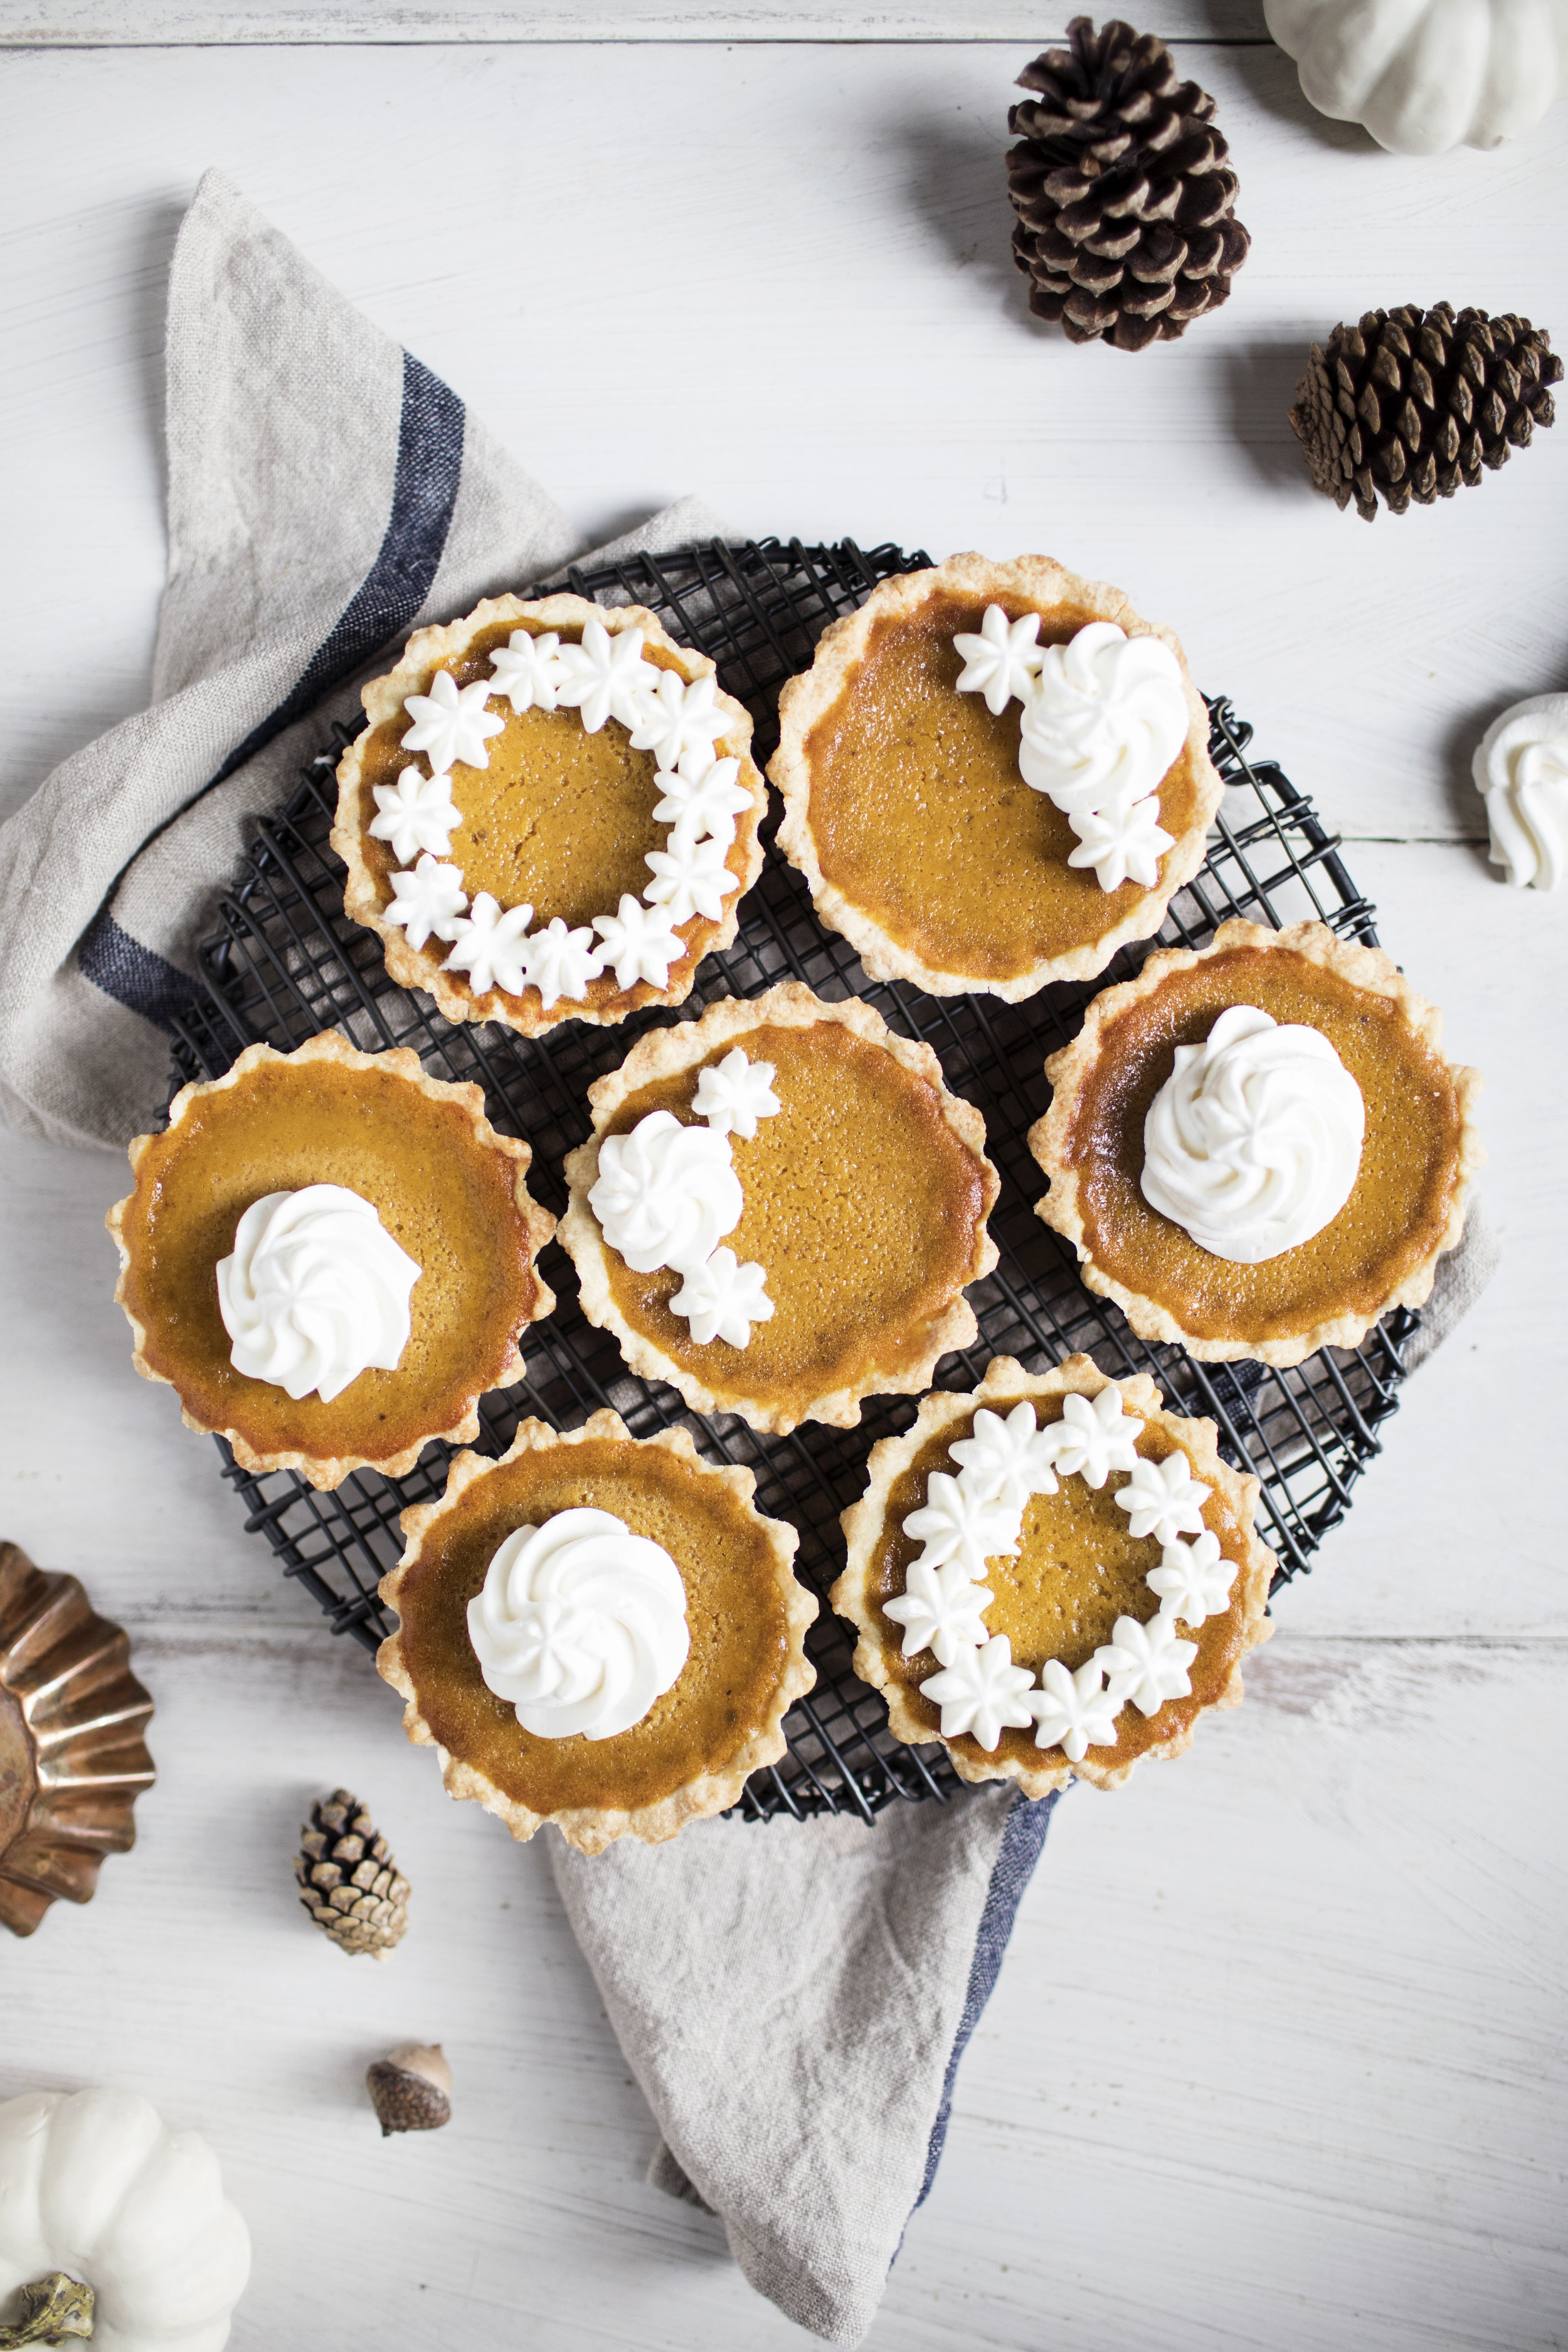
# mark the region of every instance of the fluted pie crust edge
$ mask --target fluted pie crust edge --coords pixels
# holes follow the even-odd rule
[[[405,1573],[419,1560],[426,1536],[472,1483],[526,1453],[606,1439],[666,1449],[728,1487],[764,1533],[784,1611],[787,1645],[785,1661],[764,1720],[725,1762],[651,1804],[633,1808],[573,1807],[541,1815],[499,1789],[486,1773],[441,1748],[421,1711],[415,1684],[405,1664],[400,1627],[379,1646],[377,1671],[405,1699],[404,1728],[410,1742],[436,1747],[445,1786],[453,1799],[476,1801],[503,1822],[515,1840],[527,1843],[546,1822],[552,1822],[571,1845],[589,1855],[596,1854],[625,1834],[653,1844],[672,1839],[686,1822],[723,1811],[737,1801],[750,1775],[780,1759],[786,1747],[782,1723],[791,1706],[815,1686],[816,1672],[804,1654],[805,1633],[819,1613],[818,1601],[795,1577],[793,1564],[799,1539],[797,1529],[755,1510],[753,1473],[742,1466],[718,1467],[703,1460],[686,1429],[661,1430],[647,1440],[636,1440],[617,1413],[606,1408],[595,1412],[581,1429],[560,1433],[536,1419],[523,1420],[507,1454],[496,1461],[467,1451],[453,1461],[442,1497],[401,1514],[405,1547],[399,1562],[379,1583],[380,1597],[396,1610]]]
[[[595,1003],[565,1000],[545,1012],[535,990],[515,997],[497,988],[476,993],[465,974],[446,968],[447,942],[413,949],[403,928],[388,922],[363,846],[376,812],[372,790],[363,773],[363,751],[374,729],[397,716],[408,694],[426,691],[435,670],[464,655],[482,630],[500,623],[538,623],[544,632],[598,619],[612,635],[633,626],[670,659],[686,685],[717,673],[711,658],[672,639],[653,613],[639,605],[604,606],[563,592],[527,602],[510,593],[484,600],[459,621],[419,629],[410,637],[395,668],[362,689],[366,724],[338,764],[339,799],[330,842],[345,864],[344,911],[351,919],[375,932],[382,941],[386,970],[397,983],[426,992],[448,1022],[495,1022],[522,1035],[540,1035],[568,1019],[611,1026],[644,1005],[678,1004],[688,997],[703,958],[733,943],[741,903],[759,877],[764,856],[758,834],[767,803],[765,781],[751,758],[752,719],[743,705],[720,688],[715,700],[731,716],[731,724],[715,746],[716,755],[740,759],[740,780],[752,794],[752,809],[740,816],[735,835],[741,855],[739,888],[728,898],[721,921],[695,918],[697,951],[685,980],[661,990],[641,981]]]
[[[433,1100],[455,1104],[467,1113],[478,1142],[515,1163],[513,1202],[527,1235],[528,1263],[539,1295],[531,1323],[549,1316],[557,1300],[538,1272],[537,1256],[555,1233],[557,1221],[528,1191],[526,1179],[533,1153],[525,1140],[499,1134],[489,1120],[479,1085],[431,1079],[411,1049],[399,1047],[371,1054],[354,1047],[335,1030],[321,1033],[287,1055],[263,1043],[247,1045],[220,1079],[188,1083],[173,1097],[165,1133],[178,1125],[195,1099],[230,1089],[253,1070],[266,1064],[324,1062],[345,1067],[390,1071]],[[465,1444],[479,1434],[477,1388],[459,1419],[450,1428],[430,1431],[400,1453],[378,1460],[358,1454],[317,1456],[297,1450],[260,1453],[234,1427],[217,1428],[193,1414],[180,1397],[181,1418],[189,1430],[223,1436],[242,1469],[254,1474],[291,1469],[320,1492],[335,1489],[351,1472],[369,1467],[392,1479],[407,1474],[432,1439]],[[135,1372],[153,1383],[175,1386],[145,1358],[146,1328],[134,1317],[124,1295],[132,1257],[124,1236],[124,1220],[136,1196],[135,1178],[146,1151],[163,1138],[142,1134],[128,1146],[133,1190],[109,1210],[105,1222],[117,1244],[121,1265],[114,1297],[132,1326]],[[524,1375],[523,1360],[513,1333],[508,1354],[483,1392],[516,1384]]]
[[[1458,1246],[1463,1232],[1473,1181],[1488,1158],[1473,1117],[1482,1081],[1480,1072],[1441,1055],[1442,1012],[1413,988],[1383,950],[1343,941],[1321,922],[1304,922],[1276,931],[1238,919],[1223,923],[1205,950],[1163,950],[1149,957],[1136,979],[1103,991],[1090,1003],[1079,1035],[1044,1064],[1054,1095],[1048,1110],[1027,1130],[1029,1150],[1049,1180],[1049,1190],[1036,1203],[1036,1214],[1074,1245],[1085,1286],[1120,1305],[1133,1330],[1146,1341],[1176,1343],[1202,1361],[1257,1360],[1283,1370],[1328,1347],[1353,1349],[1384,1315],[1399,1307],[1420,1307],[1430,1296],[1439,1256]],[[1106,1025],[1159,988],[1164,979],[1230,950],[1289,950],[1361,989],[1386,997],[1397,1006],[1405,1027],[1443,1059],[1455,1082],[1459,1127],[1455,1191],[1443,1233],[1428,1254],[1369,1312],[1349,1310],[1325,1318],[1297,1336],[1256,1341],[1213,1339],[1188,1333],[1165,1305],[1128,1287],[1094,1263],[1085,1238],[1078,1171],[1061,1157],[1085,1080],[1097,1063]]]
[[[829,625],[818,641],[812,667],[786,682],[779,696],[780,740],[766,772],[783,796],[784,814],[777,836],[779,847],[806,880],[818,919],[853,945],[869,979],[879,982],[904,978],[932,995],[991,994],[1009,1003],[1026,1000],[1051,982],[1095,978],[1121,946],[1157,932],[1173,895],[1195,876],[1206,854],[1207,831],[1223,800],[1224,783],[1207,754],[1210,719],[1189,675],[1181,644],[1167,625],[1144,620],[1120,589],[1075,575],[1051,558],[1027,555],[1000,562],[966,551],[931,568],[883,581],[857,610]],[[872,629],[880,620],[910,618],[932,596],[946,590],[991,601],[1010,593],[1046,611],[1070,601],[1099,620],[1115,623],[1130,636],[1152,635],[1167,646],[1179,665],[1190,719],[1185,748],[1201,796],[1201,814],[1161,859],[1161,880],[1152,889],[1135,888],[1126,913],[1096,941],[1042,960],[1023,973],[1001,981],[938,969],[900,942],[824,875],[810,823],[811,765],[805,743],[813,728],[833,708],[865,656]]]
[[[1198,1710],[1198,1716],[1239,1706],[1245,1693],[1239,1658],[1271,1637],[1273,1629],[1265,1613],[1277,1561],[1254,1529],[1260,1480],[1231,1469],[1220,1457],[1214,1421],[1186,1418],[1165,1410],[1157,1385],[1146,1374],[1113,1381],[1083,1354],[1074,1354],[1047,1374],[1028,1376],[1014,1358],[993,1358],[977,1390],[963,1393],[936,1391],[922,1398],[914,1425],[901,1435],[881,1440],[870,1450],[866,1493],[840,1516],[847,1547],[847,1566],[830,1590],[830,1604],[858,1629],[853,1670],[888,1698],[889,1730],[910,1746],[942,1744],[958,1775],[972,1783],[1011,1779],[1029,1800],[1041,1797],[1079,1778],[1103,1790],[1121,1787],[1143,1759],[1176,1757],[1192,1745],[1197,1718],[1117,1766],[1069,1762],[1059,1749],[1039,1751],[1039,1762],[1005,1755],[986,1763],[967,1755],[917,1714],[910,1703],[909,1685],[888,1675],[885,1659],[888,1636],[877,1627],[878,1606],[870,1590],[876,1547],[885,1528],[893,1485],[933,1435],[999,1401],[1098,1394],[1107,1388],[1117,1388],[1125,1406],[1146,1423],[1154,1422],[1185,1451],[1195,1476],[1225,1494],[1243,1531],[1244,1548],[1230,1608],[1242,1613],[1242,1644],[1221,1695]]]
[[[749,999],[724,998],[709,1006],[698,1022],[651,1031],[636,1045],[624,1062],[588,1088],[595,1131],[563,1162],[571,1200],[557,1235],[578,1268],[583,1310],[589,1321],[614,1333],[629,1369],[645,1378],[668,1381],[699,1412],[737,1412],[760,1433],[784,1434],[807,1420],[847,1428],[858,1425],[862,1400],[871,1393],[910,1393],[927,1381],[942,1354],[973,1344],[979,1326],[963,1291],[994,1268],[999,1253],[986,1228],[1000,1191],[1000,1179],[985,1154],[984,1119],[975,1107],[951,1092],[931,1047],[897,1035],[864,999],[826,1003],[802,983],[790,982]],[[842,1024],[938,1088],[945,1123],[980,1162],[984,1199],[970,1265],[958,1278],[958,1296],[927,1328],[895,1391],[879,1375],[818,1395],[797,1412],[736,1390],[716,1392],[626,1322],[614,1298],[609,1281],[610,1250],[586,1197],[597,1180],[600,1149],[608,1122],[629,1096],[663,1077],[677,1076],[707,1060],[715,1049],[763,1025],[810,1028],[825,1022]]]

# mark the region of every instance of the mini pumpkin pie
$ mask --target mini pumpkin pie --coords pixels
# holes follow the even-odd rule
[[[393,979],[430,993],[448,1021],[493,1020],[529,1035],[572,1018],[609,1024],[645,1004],[683,1002],[702,957],[734,939],[740,898],[758,877],[766,788],[749,754],[752,723],[742,705],[718,689],[713,662],[675,643],[644,607],[601,608],[572,594],[525,602],[510,595],[484,601],[463,621],[416,632],[394,671],[363,688],[367,727],[342,759],[333,845],[346,863],[345,911],[381,936]]]
[[[896,1036],[864,1001],[827,1003],[791,982],[749,1001],[721,1000],[694,1023],[650,1032],[618,1067],[589,1088],[595,1134],[565,1161],[572,1202],[559,1235],[577,1265],[588,1319],[614,1332],[633,1371],[671,1382],[698,1411],[738,1412],[758,1431],[785,1433],[805,1419],[854,1426],[866,1394],[919,1390],[944,1351],[972,1343],[978,1326],[963,1292],[997,1262],[985,1223],[999,1190],[978,1111],[947,1091],[932,1050]]]
[[[402,1475],[432,1437],[467,1441],[479,1433],[477,1398],[523,1376],[516,1335],[555,1305],[533,1264],[555,1223],[527,1191],[530,1146],[492,1129],[479,1087],[432,1081],[407,1049],[365,1054],[328,1031],[285,1055],[262,1044],[246,1047],[225,1077],[183,1087],[172,1102],[167,1130],[132,1141],[132,1192],[108,1214],[122,1263],[116,1296],[132,1326],[137,1372],[176,1389],[186,1426],[224,1435],[246,1470],[294,1469],[319,1489],[334,1487],[355,1468]]]
[[[378,1670],[405,1698],[405,1728],[413,1742],[436,1745],[449,1794],[479,1801],[523,1841],[549,1820],[582,1852],[596,1853],[623,1833],[656,1843],[736,1801],[749,1775],[784,1752],[784,1714],[816,1681],[803,1645],[818,1604],[792,1574],[797,1531],[756,1512],[750,1471],[708,1465],[682,1429],[636,1441],[615,1412],[603,1410],[569,1435],[528,1419],[501,1461],[459,1454],[440,1501],[404,1513],[405,1554],[379,1588],[401,1622],[378,1653]]]
[[[862,606],[823,634],[812,667],[780,694],[781,741],[768,772],[784,797],[779,845],[806,877],[819,918],[851,941],[873,979],[906,978],[936,995],[984,991],[1016,1002],[1052,981],[1095,976],[1121,944],[1154,934],[1175,891],[1197,871],[1224,787],[1207,755],[1208,719],[1172,633],[1140,618],[1118,589],[1081,580],[1042,556],[995,563],[968,553],[879,584]]]
[[[1326,1346],[1353,1347],[1390,1307],[1421,1306],[1431,1291],[1437,1257],[1460,1240],[1471,1180],[1485,1160],[1472,1120],[1479,1075],[1447,1061],[1439,1047],[1441,1018],[1379,950],[1346,944],[1320,923],[1279,931],[1231,920],[1206,949],[1153,954],[1136,979],[1096,997],[1077,1041],[1046,1063],[1054,1101],[1029,1134],[1030,1150],[1051,1181],[1037,1214],[1075,1244],[1087,1286],[1117,1301],[1143,1339],[1180,1342],[1205,1361],[1248,1357],[1285,1367]]]
[[[964,1780],[1010,1779],[1036,1798],[1078,1776],[1102,1789],[1121,1785],[1142,1756],[1175,1756],[1190,1744],[1198,1715],[1241,1701],[1240,1657],[1269,1635],[1265,1612],[1275,1560],[1253,1531],[1259,1481],[1231,1471],[1218,1456],[1214,1424],[1169,1413],[1147,1376],[1114,1381],[1079,1354],[1048,1375],[1028,1377],[1013,1359],[994,1359],[978,1391],[927,1395],[911,1430],[872,1448],[866,1496],[842,1516],[849,1561],[830,1599],[859,1630],[854,1669],[888,1696],[890,1729],[911,1744],[943,1740]]]

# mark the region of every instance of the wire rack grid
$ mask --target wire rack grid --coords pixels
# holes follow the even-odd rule
[[[1342,937],[1374,945],[1373,915],[1310,803],[1273,762],[1249,758],[1250,729],[1214,698],[1210,751],[1228,788],[1203,868],[1174,902],[1157,939],[1121,952],[1100,982],[1051,987],[1019,1006],[978,995],[943,1000],[868,979],[848,943],[819,925],[804,883],[772,842],[731,950],[709,958],[680,1015],[654,1011],[606,1031],[574,1022],[532,1041],[492,1026],[448,1025],[429,1001],[389,981],[376,936],[343,918],[342,866],[329,846],[343,731],[316,758],[282,816],[264,822],[200,959],[203,991],[175,1029],[174,1082],[219,1076],[256,1039],[286,1050],[333,1024],[367,1048],[411,1045],[434,1076],[481,1084],[492,1122],[532,1144],[531,1188],[557,1213],[566,1206],[560,1162],[589,1132],[586,1089],[649,1026],[794,978],[828,999],[865,995],[895,1030],[933,1045],[950,1086],[982,1109],[1003,1189],[992,1222],[1000,1264],[970,1295],[981,1327],[975,1346],[942,1360],[939,1385],[975,1386],[990,1357],[1005,1352],[1040,1370],[1081,1349],[1113,1375],[1148,1371],[1177,1408],[1214,1418],[1226,1459],[1261,1478],[1260,1530],[1279,1559],[1279,1584],[1298,1574],[1342,1513],[1397,1402],[1404,1344],[1418,1318],[1398,1309],[1355,1351],[1325,1351],[1294,1370],[1196,1363],[1177,1348],[1139,1341],[1117,1308],[1082,1287],[1072,1250],[1033,1213],[1044,1181],[1024,1139],[1049,1099],[1042,1062],[1074,1034],[1097,987],[1130,976],[1156,945],[1202,946],[1232,916],[1278,925],[1315,917]],[[480,1402],[481,1452],[503,1453],[525,1414],[567,1428],[608,1404],[637,1436],[682,1424],[708,1458],[752,1469],[759,1508],[800,1528],[797,1570],[824,1600],[842,1560],[837,1514],[861,1492],[869,1446],[913,1422],[913,1399],[870,1399],[853,1431],[807,1424],[786,1438],[760,1437],[734,1416],[698,1417],[671,1388],[630,1375],[613,1339],[583,1318],[572,1263],[552,1244],[545,1270],[561,1300],[554,1315],[525,1334],[525,1381]],[[778,687],[809,662],[817,635],[884,579],[930,563],[924,552],[768,540],[572,572],[571,588],[601,603],[637,602],[716,661],[721,684],[752,709],[759,761],[774,748]],[[749,1781],[740,1808],[752,1818],[851,1811],[868,1820],[890,1799],[948,1798],[960,1785],[940,1744],[916,1749],[891,1738],[884,1702],[852,1674],[852,1632],[825,1607],[809,1642],[818,1683],[786,1719],[786,1755]],[[440,1493],[452,1449],[434,1442],[401,1481],[361,1472],[320,1495],[291,1473],[247,1474],[219,1439],[225,1472],[284,1569],[318,1600],[332,1628],[374,1649],[391,1626],[375,1587],[400,1553],[399,1513]]]

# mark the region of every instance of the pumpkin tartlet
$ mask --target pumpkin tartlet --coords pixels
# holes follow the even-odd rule
[[[1250,1358],[1284,1368],[1325,1347],[1354,1347],[1391,1307],[1421,1306],[1429,1296],[1438,1256],[1460,1241],[1471,1181],[1486,1160],[1472,1117],[1479,1074],[1447,1061],[1440,1049],[1441,1017],[1380,950],[1344,943],[1322,924],[1304,923],[1279,931],[1233,919],[1205,950],[1155,953],[1134,981],[1102,992],[1090,1005],[1079,1037],[1045,1064],[1054,1099],[1027,1139],[1051,1185],[1037,1213],[1075,1245],[1088,1287],[1116,1301],[1142,1339],[1179,1342],[1203,1361]],[[1352,1156],[1338,1211],[1303,1241],[1249,1264],[1215,1254],[1146,1198],[1145,1122],[1179,1066],[1178,1051],[1210,1040],[1219,1018],[1236,1007],[1256,1008],[1273,1024],[1318,1032],[1359,1090],[1365,1118],[1358,1165]]]
[[[720,1811],[738,1800],[747,1777],[784,1753],[783,1716],[816,1682],[803,1645],[818,1604],[792,1574],[797,1531],[755,1511],[752,1473],[706,1464],[683,1429],[637,1441],[607,1409],[565,1436],[529,1419],[500,1462],[464,1453],[454,1463],[441,1500],[404,1513],[405,1555],[379,1587],[401,1623],[378,1652],[378,1671],[405,1698],[405,1728],[413,1742],[436,1745],[448,1793],[479,1801],[525,1842],[548,1820],[580,1851],[595,1854],[624,1833],[652,1843],[672,1838],[685,1822]],[[633,1539],[661,1548],[683,1587],[689,1646],[676,1674],[637,1721],[606,1735],[539,1736],[488,1680],[469,1624],[493,1587],[495,1556],[524,1529],[548,1536],[570,1514],[609,1514]],[[531,1664],[560,1632],[580,1650],[595,1639],[591,1624],[552,1625],[542,1616],[513,1630]],[[546,1605],[559,1612],[575,1606],[574,1592],[556,1580]],[[589,1605],[604,1606],[603,1564]]]
[[[859,608],[823,634],[811,669],[788,682],[780,696],[781,740],[767,772],[785,801],[778,844],[807,879],[819,919],[853,943],[872,979],[906,978],[934,995],[983,992],[1018,1002],[1051,981],[1094,977],[1123,943],[1154,934],[1175,891],[1197,871],[1224,787],[1207,755],[1208,720],[1173,635],[1140,618],[1120,590],[1080,579],[1043,556],[996,563],[973,553],[882,583]],[[1049,717],[1101,763],[1103,794],[1058,765],[1028,781],[1028,714],[1049,686],[1058,706]],[[1121,745],[1142,744],[1139,780],[1111,756],[1110,705],[1126,709]],[[1160,705],[1152,736],[1137,707],[1150,694]],[[1119,837],[1132,864],[1108,862]],[[1114,676],[1128,662],[1158,677]]]
[[[429,993],[448,1021],[493,1021],[531,1036],[570,1018],[611,1024],[643,1005],[682,1003],[703,957],[734,940],[740,900],[760,873],[766,788],[749,754],[753,722],[742,705],[717,688],[714,663],[673,640],[642,606],[601,607],[564,593],[527,603],[510,594],[483,601],[465,619],[416,632],[393,671],[363,688],[367,726],[342,759],[332,845],[346,864],[345,912],[380,935],[392,978]]]
[[[247,1471],[295,1470],[319,1490],[335,1487],[352,1470],[373,1468],[392,1478],[408,1471],[432,1437],[463,1442],[479,1434],[478,1397],[522,1377],[517,1334],[556,1303],[533,1264],[555,1223],[526,1189],[531,1147],[491,1128],[479,1087],[431,1080],[407,1048],[367,1055],[328,1031],[285,1055],[262,1044],[247,1047],[223,1078],[184,1086],[172,1102],[166,1131],[131,1142],[134,1190],[108,1213],[122,1262],[116,1295],[132,1326],[137,1372],[175,1388],[186,1426],[224,1436]],[[236,1370],[217,1268],[234,1261],[240,1222],[263,1203],[318,1187],[354,1195],[416,1275],[406,1298],[407,1336],[394,1370],[370,1364],[330,1400]]]
[[[1218,1457],[1215,1423],[1169,1413],[1147,1376],[1112,1381],[1078,1354],[1049,1374],[1028,1377],[1013,1359],[994,1359],[976,1391],[927,1395],[912,1429],[871,1449],[866,1496],[842,1515],[849,1563],[831,1591],[832,1605],[858,1627],[855,1672],[887,1696],[891,1731],[913,1745],[942,1739],[965,1780],[1014,1780],[1033,1799],[1079,1777],[1102,1790],[1121,1786],[1141,1758],[1182,1753],[1201,1714],[1241,1702],[1240,1658],[1271,1633],[1265,1613],[1275,1559],[1253,1531],[1259,1481],[1231,1471]]]
[[[896,1036],[863,1000],[826,1003],[799,983],[784,983],[752,1000],[721,999],[694,1023],[650,1032],[618,1067],[589,1088],[595,1134],[565,1160],[572,1201],[559,1234],[579,1268],[584,1314],[615,1334],[633,1371],[671,1382],[697,1411],[738,1412],[757,1431],[784,1433],[806,1419],[853,1427],[868,1393],[911,1392],[926,1385],[941,1355],[973,1342],[978,1326],[963,1292],[997,1263],[985,1223],[999,1192],[978,1110],[948,1091],[931,1048]]]

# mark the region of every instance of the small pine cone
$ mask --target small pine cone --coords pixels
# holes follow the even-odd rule
[[[406,1931],[409,1885],[397,1872],[392,1853],[357,1798],[341,1789],[312,1805],[310,1822],[302,1828],[301,1853],[294,1859],[301,1902],[316,1924],[345,1952],[384,1958]]]
[[[1427,311],[1414,306],[1363,314],[1356,327],[1335,326],[1325,349],[1314,344],[1289,419],[1302,445],[1314,488],[1343,508],[1353,499],[1363,519],[1374,520],[1379,496],[1395,514],[1480,482],[1482,467],[1497,469],[1555,417],[1550,385],[1563,379],[1563,361],[1552,352],[1550,334],[1511,313],[1497,318],[1443,303]]]
[[[1018,78],[1018,86],[1039,95],[1010,108],[1009,128],[1020,139],[1007,157],[1010,199],[1018,216],[1013,238],[1016,264],[1031,278],[1030,309],[1079,343],[1098,338],[1130,352],[1180,336],[1194,319],[1224,302],[1250,244],[1248,233],[1232,215],[1238,185],[1224,137],[1211,125],[1215,101],[1194,83],[1179,81],[1172,52],[1161,40],[1113,20],[1096,34],[1090,19],[1079,16],[1068,26],[1069,48],[1044,51]]]

